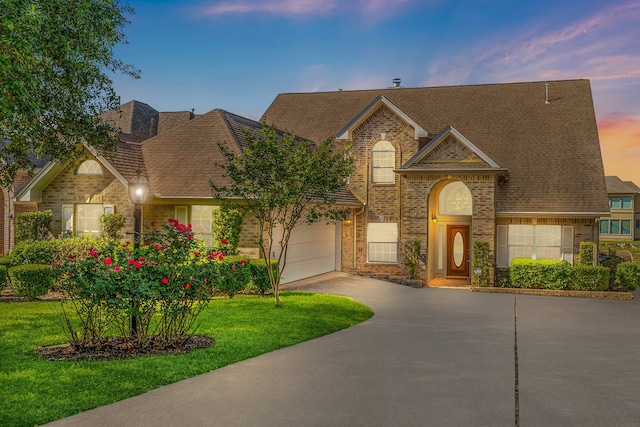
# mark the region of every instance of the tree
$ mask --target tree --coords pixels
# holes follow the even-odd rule
[[[120,5],[118,0],[1,0],[0,27],[0,185],[9,186],[20,169],[33,170],[31,157],[65,160],[77,152],[77,144],[83,141],[93,148],[106,150],[116,148],[118,129],[100,120],[99,113],[118,107],[119,102],[107,73],[121,72],[137,79],[139,72],[114,57],[113,49],[115,45],[127,42],[121,29],[129,22],[125,16],[134,10],[127,5]]]
[[[210,183],[214,198],[240,201],[239,206],[259,221],[261,229],[265,231],[259,243],[266,265],[271,265],[273,249],[279,247],[277,275],[268,267],[269,276],[277,307],[281,306],[279,291],[280,279],[285,268],[290,234],[296,226],[305,222],[312,223],[323,220],[333,221],[345,218],[346,211],[335,206],[335,193],[344,188],[348,177],[352,173],[354,160],[348,153],[348,149],[337,149],[330,139],[318,144],[299,139],[292,135],[282,133],[263,122],[259,138],[246,130],[247,147],[241,152],[231,150],[222,143],[218,144],[223,155],[224,163],[215,165],[223,169],[227,183]]]

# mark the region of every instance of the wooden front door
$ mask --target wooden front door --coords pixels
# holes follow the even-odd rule
[[[469,277],[469,244],[468,240],[469,232],[469,225],[449,225],[447,228],[447,276],[465,277]]]

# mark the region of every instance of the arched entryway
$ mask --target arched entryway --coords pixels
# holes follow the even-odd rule
[[[445,180],[434,185],[429,197],[429,217],[431,221],[429,232],[429,246],[430,250],[428,256],[428,280],[448,280],[457,284],[469,284],[471,275],[471,226],[473,206],[472,196],[468,187],[462,181]]]

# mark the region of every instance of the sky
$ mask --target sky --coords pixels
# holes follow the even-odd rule
[[[114,74],[114,85],[123,103],[134,99],[148,104],[159,111],[193,111],[200,115],[218,107],[257,121],[279,93],[390,88],[393,78],[401,78],[403,87],[423,87],[590,78],[605,172],[640,185],[640,0],[207,0],[128,0],[135,11],[124,31],[129,42],[114,49],[116,57],[142,71],[140,80]]]

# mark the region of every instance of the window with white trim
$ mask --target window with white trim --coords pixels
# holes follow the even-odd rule
[[[213,211],[220,208],[219,206],[201,205],[191,205],[191,219],[192,231],[194,232],[194,236],[198,239],[204,241],[206,247],[212,247],[214,238],[212,228]]]
[[[372,153],[372,182],[380,184],[391,184],[395,183],[395,174],[393,171],[395,167],[395,148],[389,141],[383,140],[378,142],[373,146]]]
[[[371,263],[397,263],[398,259],[398,230],[397,223],[369,223],[367,226],[367,260]]]
[[[632,196],[613,196],[609,198],[611,210],[632,209]]]
[[[438,213],[441,215],[472,215],[472,196],[470,191],[464,183],[459,181],[448,183],[442,190],[439,195],[439,200]]]
[[[573,226],[549,225],[514,225],[497,225],[497,242],[496,259],[498,268],[508,268],[514,258],[549,259],[563,259],[573,263]]]
[[[613,219],[611,220],[600,220],[600,234],[615,235],[631,235],[631,220],[625,220]]]
[[[88,159],[81,163],[78,169],[76,174],[80,176],[103,176],[103,170],[98,161],[92,159]]]
[[[76,204],[76,235],[85,234],[98,234],[100,231],[100,218],[104,213],[104,204]]]

